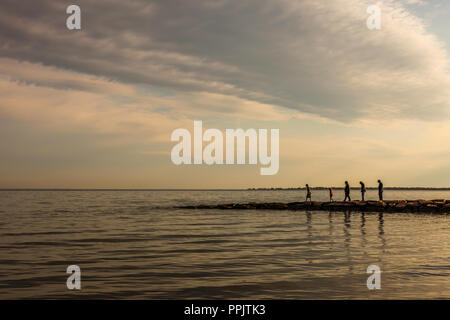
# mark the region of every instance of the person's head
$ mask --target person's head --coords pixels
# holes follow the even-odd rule
[[[348,181],[345,181],[345,184],[348,185]]]
[[[358,182],[362,185],[364,183],[362,181]]]
[[[378,183],[381,183],[381,181],[382,180],[378,179]]]
[[[306,187],[309,187],[308,183],[307,185],[306,183]]]

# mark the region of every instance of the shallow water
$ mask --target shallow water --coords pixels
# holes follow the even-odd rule
[[[180,298],[317,299],[450,298],[450,260],[449,237],[450,217],[445,215],[393,213],[347,213],[341,212],[197,210],[174,209],[179,205],[261,201],[303,201],[304,191],[0,191],[0,298],[126,298],[171,299]],[[450,199],[450,191],[387,191],[384,196],[388,199]],[[81,268],[81,291],[71,291],[66,288],[66,268],[74,263]],[[381,272],[381,290],[368,290],[366,268],[373,264],[379,265]],[[313,200],[323,201],[327,199],[327,191],[313,191]],[[376,199],[376,191],[368,190],[368,199]],[[342,190],[337,190],[335,198],[340,200]]]

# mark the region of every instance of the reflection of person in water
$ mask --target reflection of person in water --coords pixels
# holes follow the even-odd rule
[[[350,187],[348,181],[345,181],[345,197],[344,201],[348,200],[347,199],[347,197],[349,201],[351,201],[350,194]]]
[[[365,197],[366,189],[365,184],[361,181],[360,180],[361,190],[362,201],[365,201]]]

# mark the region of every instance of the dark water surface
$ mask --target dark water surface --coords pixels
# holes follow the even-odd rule
[[[285,211],[183,210],[173,208],[181,205],[260,201],[303,201],[304,191],[0,191],[0,298],[149,298],[169,299],[182,298],[317,299],[450,298],[450,217],[445,215],[393,213],[364,213]],[[450,199],[450,191],[386,191],[386,199]],[[81,268],[81,291],[69,291],[66,286],[66,267],[74,264]],[[366,268],[374,263],[381,268],[381,289],[370,291],[366,285]],[[327,191],[314,191],[314,200],[327,200]],[[377,191],[368,191],[368,198],[374,199]]]

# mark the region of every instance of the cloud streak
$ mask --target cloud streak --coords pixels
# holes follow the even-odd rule
[[[64,25],[66,2],[40,1],[5,1],[1,3],[0,56],[40,63],[112,80],[116,82],[166,90],[174,95],[205,93],[287,108],[316,116],[346,121],[368,118],[377,119],[381,114],[393,118],[416,118],[433,120],[447,116],[450,99],[447,89],[450,83],[447,54],[439,40],[427,31],[423,22],[408,12],[398,1],[384,1],[382,7],[382,31],[370,31],[365,26],[367,1],[353,0],[321,1],[294,1],[280,0],[240,1],[222,0],[213,2],[200,0],[194,1],[79,1],[82,10],[83,28],[82,32],[69,32]],[[48,85],[70,87],[71,83],[55,82]]]

